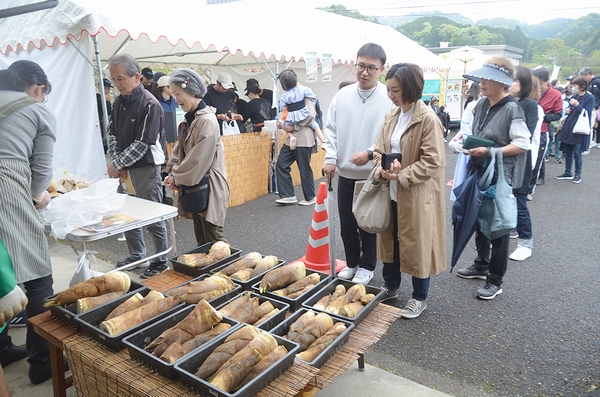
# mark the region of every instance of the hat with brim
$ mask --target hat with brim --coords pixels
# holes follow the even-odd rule
[[[480,83],[480,79],[491,80],[508,86],[512,85],[513,81],[512,75],[507,69],[501,66],[491,63],[484,63],[483,67],[463,75],[464,78]]]

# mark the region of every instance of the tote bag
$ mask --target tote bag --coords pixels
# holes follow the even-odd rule
[[[352,211],[359,227],[369,233],[380,233],[387,229],[390,223],[391,217],[391,202],[389,190],[389,185],[383,184],[375,181],[375,166],[366,181],[355,181]]]
[[[573,129],[573,133],[583,135],[589,135],[591,132],[591,127],[590,120],[588,116],[588,112],[585,108],[579,115],[577,120]]]
[[[481,180],[480,189],[485,190],[478,216],[478,222],[482,233],[490,240],[494,240],[510,233],[517,225],[517,204],[516,197],[513,195],[512,188],[505,180],[503,165],[503,160],[501,148],[495,148],[490,151],[492,159]],[[495,185],[486,185],[487,180],[486,174],[494,172],[494,153],[497,157],[498,169],[498,177]]]

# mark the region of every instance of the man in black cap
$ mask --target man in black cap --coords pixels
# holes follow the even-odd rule
[[[146,90],[151,91],[151,85],[154,74],[151,68],[147,67],[146,67],[142,69],[141,76],[141,83],[142,83]]]
[[[100,92],[96,93],[97,100],[97,104],[99,119],[100,130],[102,138],[105,154],[107,150],[107,144],[105,136],[105,131],[102,102],[102,98]],[[110,90],[112,87],[110,80],[104,77],[103,82],[103,86],[105,97],[107,113],[109,120],[112,113],[111,93]],[[101,90],[100,86],[98,89]]]
[[[260,91],[259,97],[268,101],[271,107],[273,104],[273,91],[268,89],[262,89],[259,84],[258,80],[251,78],[246,81],[246,86],[245,90],[247,95],[248,93],[248,88],[253,85],[259,86],[258,87]]]

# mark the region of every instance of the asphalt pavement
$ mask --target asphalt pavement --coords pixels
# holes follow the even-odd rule
[[[484,284],[484,280],[464,280],[447,271],[432,278],[427,310],[415,320],[398,319],[380,341],[366,352],[366,362],[372,366],[440,392],[463,397],[516,396],[600,396],[600,278],[597,236],[600,231],[600,149],[593,149],[584,159],[582,183],[553,179],[564,171],[564,165],[555,164],[552,156],[546,166],[545,185],[537,187],[529,206],[533,224],[533,256],[521,262],[510,261],[503,285],[504,293],[490,302],[476,299],[475,291]],[[245,252],[254,251],[274,255],[286,261],[296,260],[305,254],[314,207],[275,205],[276,194],[272,193],[228,210],[225,231],[231,245]],[[88,244],[102,260],[112,263],[127,257],[126,244],[114,238]],[[191,220],[176,220],[178,249],[180,253],[196,247]],[[410,297],[412,289],[409,276],[405,275],[396,305],[402,308]],[[333,224],[337,259],[345,259],[336,213],[329,221]],[[447,235],[448,263],[452,250],[451,204],[447,188]],[[476,254],[472,240],[460,259],[457,269],[470,265]],[[456,156],[447,150],[446,181],[452,180]],[[383,283],[379,266],[371,285],[379,286]],[[295,192],[299,200],[303,197],[298,186]],[[361,391],[362,395],[393,395],[370,393]],[[515,239],[511,244],[511,252],[516,246]]]

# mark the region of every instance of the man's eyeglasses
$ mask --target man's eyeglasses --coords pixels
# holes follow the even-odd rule
[[[373,74],[377,72],[380,68],[381,67],[369,66],[362,64],[361,65],[360,63],[355,65],[355,69],[361,73],[366,70],[369,74]]]

